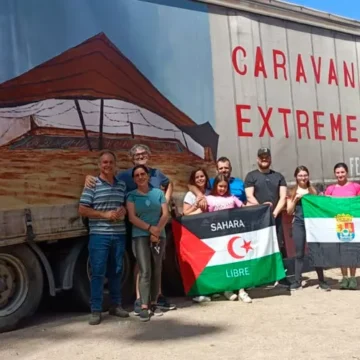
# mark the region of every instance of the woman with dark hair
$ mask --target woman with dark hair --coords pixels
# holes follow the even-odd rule
[[[290,290],[294,291],[302,288],[301,279],[303,269],[306,241],[306,236],[304,218],[301,200],[302,196],[309,194],[317,194],[316,189],[311,184],[309,178],[309,170],[304,166],[298,166],[295,170],[294,175],[296,182],[295,187],[290,191],[290,195],[287,201],[287,211],[289,215],[293,215],[292,231],[292,235],[295,245],[296,252],[295,265],[295,282],[290,286]],[[323,270],[322,268],[314,267],[317,273],[319,284],[319,288],[326,291],[330,291],[329,285],[325,282]]]
[[[210,192],[207,188],[209,183],[209,178],[207,172],[202,168],[197,168],[191,172],[188,184],[196,187],[202,194],[206,195]],[[184,216],[199,214],[203,212],[199,205],[200,200],[204,197],[197,197],[192,191],[188,191],[185,196],[183,202],[183,214]],[[193,298],[193,301],[198,303],[211,301],[210,297],[202,295],[198,295]]]
[[[188,185],[196,186],[202,194],[206,195],[210,192],[207,188],[209,183],[209,178],[206,172],[203,168],[197,168],[191,172]],[[192,215],[202,213],[199,203],[202,198],[198,197],[192,192],[190,191],[186,193],[183,202],[183,215]]]
[[[352,197],[360,195],[360,185],[356,183],[348,181],[348,168],[346,164],[342,162],[335,164],[334,173],[338,183],[328,186],[325,192],[325,196],[344,197]],[[348,276],[348,268],[342,266],[341,271],[343,277],[340,283],[340,289],[346,289],[355,290],[357,287],[357,281],[355,277],[356,273],[356,267],[350,267],[350,279]]]
[[[164,229],[169,217],[169,211],[163,191],[149,186],[149,169],[143,165],[136,165],[132,171],[132,176],[137,187],[137,189],[130,192],[127,199],[127,210],[130,222],[133,224],[132,229],[132,241],[133,251],[139,265],[140,276],[139,285],[141,304],[141,311],[139,315],[141,321],[148,321],[150,318],[150,312],[155,315],[162,315],[161,310],[156,306],[161,277],[162,264],[163,254],[165,250],[165,233]]]
[[[230,194],[229,181],[227,177],[221,174],[220,174],[215,177],[213,187],[210,193],[206,198],[208,206],[208,211],[213,212],[228,209],[237,208],[245,206],[237,197]],[[250,303],[253,301],[244,289],[239,289],[238,295],[231,291],[224,292],[224,296],[229,300],[233,301],[238,298],[242,301],[246,303]]]
[[[210,212],[218,211],[219,210],[230,209],[245,206],[237,197],[230,194],[229,181],[227,177],[222,174],[220,174],[215,177],[212,189],[210,193],[206,198],[208,206],[207,210]]]

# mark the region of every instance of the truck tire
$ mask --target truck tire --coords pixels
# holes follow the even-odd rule
[[[91,273],[87,246],[85,246],[79,256],[75,267],[73,283],[73,292],[75,300],[80,307],[85,310],[90,310],[90,279]],[[132,262],[126,249],[125,251],[123,260],[122,281],[121,279],[122,289],[123,304],[126,304],[133,297],[134,287],[134,283],[132,273]],[[107,281],[105,279],[103,301],[103,311],[108,311],[110,304],[110,300],[109,293],[107,289]]]
[[[163,263],[162,280],[162,292],[167,296],[184,296],[185,292],[184,291],[178,260],[177,253],[173,235],[171,225],[166,225],[166,255]]]
[[[34,314],[40,303],[43,291],[43,282],[44,282],[42,269],[39,261],[34,253],[25,245],[8,246],[0,248],[0,333],[14,329],[18,326],[20,322]]]

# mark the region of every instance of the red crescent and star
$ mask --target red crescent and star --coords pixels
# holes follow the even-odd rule
[[[237,259],[241,259],[245,257],[236,253],[235,252],[233,248],[234,244],[237,239],[241,239],[241,237],[237,236],[233,236],[229,241],[227,247],[229,253],[233,258]],[[254,250],[253,249],[251,246],[251,241],[247,241],[243,239],[243,245],[240,247],[246,250],[246,255],[250,250]]]

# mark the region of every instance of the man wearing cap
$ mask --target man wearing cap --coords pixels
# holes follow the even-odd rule
[[[267,204],[271,207],[275,221],[276,228],[280,252],[284,255],[284,238],[282,224],[282,211],[286,203],[287,185],[284,176],[280,173],[275,171],[270,168],[271,164],[271,153],[269,148],[259,148],[257,155],[257,159],[258,169],[252,171],[248,173],[245,179],[245,190],[248,203],[253,205],[262,204]],[[286,278],[279,282],[279,284],[288,286],[289,284]]]

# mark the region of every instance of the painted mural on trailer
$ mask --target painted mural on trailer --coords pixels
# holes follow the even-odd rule
[[[203,16],[207,14],[194,12],[190,9],[169,7],[163,4],[145,3],[136,1],[126,7],[122,2],[111,1],[123,10],[127,9],[127,15],[150,16],[143,22],[137,37],[130,36],[136,24],[130,26],[127,31],[114,37],[135,60],[128,58],[106,32],[100,32],[19,75],[0,83],[0,194],[2,208],[20,208],[26,205],[53,205],[77,201],[86,174],[95,174],[97,157],[100,149],[110,149],[116,152],[119,160],[119,168],[123,169],[132,166],[127,152],[134,144],[141,143],[148,145],[153,153],[151,165],[161,168],[175,183],[176,193],[180,199],[186,187],[189,175],[194,166],[207,166],[212,172],[217,154],[218,136],[212,126],[213,114],[204,122],[203,113],[187,108],[188,114],[181,108],[181,104],[188,104],[187,98],[194,91],[193,78],[185,73],[191,73],[192,63],[184,59],[172,76],[168,70],[178,62],[170,52],[182,51],[171,47],[167,36],[161,30],[176,12],[176,16]],[[161,76],[173,77],[174,88],[166,90]],[[52,42],[65,42],[58,30],[54,29]],[[157,60],[156,52],[164,46],[169,56]],[[145,44],[162,40],[163,44],[148,50]],[[146,60],[159,62],[153,71]],[[73,30],[77,39],[76,25],[72,24],[68,30]],[[183,70],[182,82],[189,82],[180,84],[179,69]],[[165,24],[156,24],[159,19],[164,19]],[[202,103],[207,97],[201,94]],[[106,11],[111,12],[114,8],[108,7]],[[211,90],[208,97],[211,102]],[[141,72],[139,67],[149,75]],[[28,58],[29,63],[35,60]],[[20,61],[20,67],[25,65]]]
[[[175,182],[175,200],[181,204],[191,170],[195,167],[204,165],[214,175],[214,158],[225,155],[231,159],[234,176],[245,177],[246,173],[255,168],[257,148],[265,146],[271,148],[274,168],[284,174],[287,181],[294,181],[293,172],[296,166],[302,164],[309,168],[313,182],[321,187],[334,181],[333,165],[342,160],[349,164],[350,176],[357,181],[360,176],[360,159],[357,146],[360,140],[359,110],[360,43],[356,37],[306,25],[187,0],[110,0],[105,2],[86,0],[53,0],[50,7],[48,0],[37,0],[36,9],[28,0],[3,0],[2,12],[6,14],[0,24],[0,154],[0,208],[22,208],[26,205],[74,203],[78,198],[86,174],[96,174],[96,162],[98,151],[105,148],[116,150],[121,170],[132,166],[127,154],[133,144],[143,142],[153,150],[152,166],[160,168]]]

